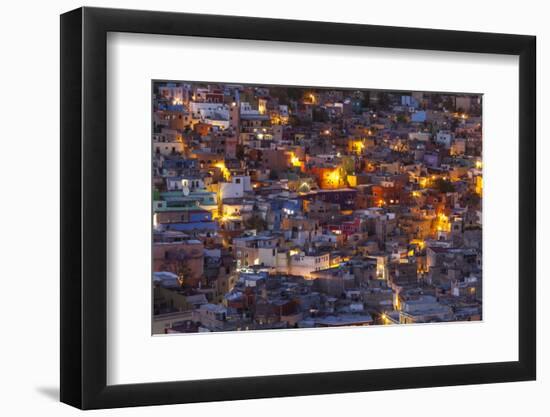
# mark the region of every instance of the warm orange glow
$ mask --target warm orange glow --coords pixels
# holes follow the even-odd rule
[[[418,239],[412,239],[410,242],[411,245],[417,245],[420,250],[422,250],[424,249],[426,245],[424,240]]]
[[[384,279],[385,273],[385,269],[384,264],[380,263],[377,263],[376,271],[377,273],[377,278],[380,279]]]
[[[342,172],[340,167],[324,167],[320,168],[315,172],[318,177],[319,183],[320,188],[325,189],[337,189],[345,184],[347,176]]]
[[[442,231],[449,232],[450,230],[450,225],[448,216],[447,216],[443,213],[439,213],[437,217],[436,224],[436,230],[438,231]]]
[[[221,222],[226,222],[232,220],[240,220],[241,218],[241,217],[237,215],[233,215],[225,213],[224,213],[220,216],[218,215],[216,220],[220,221]]]
[[[272,126],[273,125],[284,125],[288,124],[288,120],[289,120],[288,116],[282,116],[278,114],[274,113],[271,113],[270,118]]]
[[[348,185],[351,187],[356,187],[357,185],[357,176],[353,175],[348,175],[347,178]]]
[[[400,302],[399,298],[399,294],[397,293],[395,294],[394,295],[394,308],[397,310],[401,310]]]
[[[477,176],[476,178],[476,182],[475,189],[476,193],[481,196],[482,195],[483,185],[483,181],[481,176]]]
[[[266,108],[266,102],[264,100],[260,100],[258,106],[258,110],[261,115],[265,114],[267,109]]]
[[[295,152],[289,152],[290,160],[290,164],[295,167],[302,167],[302,163],[298,157],[293,153]]]
[[[227,181],[230,179],[230,172],[223,161],[221,161],[214,164],[214,167],[219,168],[221,171],[224,179]]]
[[[422,178],[419,178],[419,184],[421,188],[426,188],[428,185],[428,179],[424,177],[420,177]]]
[[[310,191],[311,189],[311,188],[308,182],[304,182],[298,187],[298,191],[301,193],[306,193]]]
[[[328,174],[327,177],[328,181],[329,181],[337,185],[339,183],[340,179],[340,175],[338,171],[338,169],[336,169]]]
[[[362,140],[350,140],[348,143],[348,150],[357,154],[361,154],[365,147],[365,145]]]

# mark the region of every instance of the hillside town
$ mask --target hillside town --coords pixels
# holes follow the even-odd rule
[[[472,321],[482,320],[482,96],[473,94],[339,89],[168,81],[152,82],[152,244],[153,334],[311,328]]]

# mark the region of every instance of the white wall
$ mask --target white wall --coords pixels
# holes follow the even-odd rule
[[[14,213],[25,222],[6,222],[1,229],[1,273],[4,288],[0,314],[2,337],[0,360],[2,401],[0,407],[4,415],[77,415],[76,410],[58,403],[58,348],[59,204],[59,92],[59,14],[82,5],[79,1],[60,0],[54,3],[32,1],[3,4],[1,23],[3,88],[0,102],[5,138],[18,137],[19,127],[29,123],[23,108],[41,108],[34,115],[39,131],[29,139],[33,144],[21,157],[26,169],[21,169],[14,149],[2,149],[3,161],[0,165],[2,190],[21,205],[1,205],[2,219],[11,218]],[[438,0],[419,2],[396,0],[390,2],[359,2],[352,0],[317,2],[282,0],[275,3],[250,0],[191,2],[159,0],[155,2],[139,0],[103,1],[87,0],[86,5],[222,14],[228,14],[437,28],[534,34],[538,36],[539,73],[538,96],[548,96],[550,92],[548,81],[541,82],[540,74],[548,71],[550,28],[547,24],[543,1],[528,0],[521,2],[499,2],[497,11],[493,2],[464,0],[457,4]],[[304,413],[328,416],[367,410],[371,414],[406,412],[410,416],[439,416],[442,409],[447,416],[484,415],[510,416],[546,410],[546,394],[550,389],[548,359],[539,353],[539,381],[535,382],[292,398],[205,404],[104,411],[93,415],[147,416],[162,413],[199,413],[203,416],[277,415]],[[541,167],[541,154],[550,152],[550,145],[540,139],[550,133],[539,121],[539,213],[550,210],[548,194],[542,195],[542,184],[550,180],[550,166]],[[550,330],[546,323],[550,318],[550,311],[539,302],[539,352],[549,352]],[[550,243],[549,218],[539,217],[539,260]],[[33,188],[33,201],[28,201],[28,189],[17,185],[36,182],[36,173],[40,173],[40,186]],[[541,272],[539,276],[539,294],[549,293],[550,285]],[[36,84],[33,95],[19,95],[21,83]],[[548,110],[539,98],[538,120],[548,119]],[[17,293],[9,291],[11,282],[26,283]],[[24,250],[32,238],[34,252]],[[41,211],[35,211],[37,201],[41,201]],[[21,172],[24,178],[13,178]]]

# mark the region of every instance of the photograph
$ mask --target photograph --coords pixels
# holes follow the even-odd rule
[[[532,0],[499,4],[469,0],[457,3],[396,1],[391,2],[210,0],[206,2],[106,0],[47,2],[5,2],[2,16],[3,142],[2,267],[3,294],[0,416],[81,417],[86,409],[91,417],[154,417],[167,413],[205,417],[343,417],[368,411],[368,415],[404,414],[408,417],[544,416],[550,387],[550,309],[544,308],[550,280],[543,277],[546,252],[550,245],[550,165],[543,160],[550,150],[549,82],[543,82],[550,69],[550,26],[543,2]]]
[[[471,92],[433,92],[311,86],[260,85],[218,81],[152,80],[151,131],[152,335],[323,328],[350,326],[378,326],[483,321],[483,198],[483,94]]]

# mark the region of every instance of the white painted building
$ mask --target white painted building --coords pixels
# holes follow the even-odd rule
[[[186,190],[193,191],[204,190],[206,185],[203,180],[202,178],[196,177],[182,177],[181,181],[183,189],[188,189]]]
[[[242,198],[244,195],[244,184],[240,183],[227,182],[223,182],[219,184],[220,190],[220,195],[221,199],[238,198]]]
[[[292,275],[302,276],[306,278],[313,278],[311,274],[313,272],[329,268],[330,266],[330,257],[329,253],[306,254],[304,252],[290,257],[289,272]]]
[[[196,102],[190,102],[189,107],[193,119],[197,119],[201,122],[224,129],[230,128],[230,111],[227,105],[218,103]]]
[[[259,109],[254,108],[247,102],[241,102],[240,105],[240,115],[243,116],[250,116],[261,115]]]
[[[237,184],[242,184],[244,192],[245,191],[252,191],[253,188],[252,188],[250,176],[240,175],[234,175],[236,176],[232,176],[231,181],[233,183],[239,185]]]

